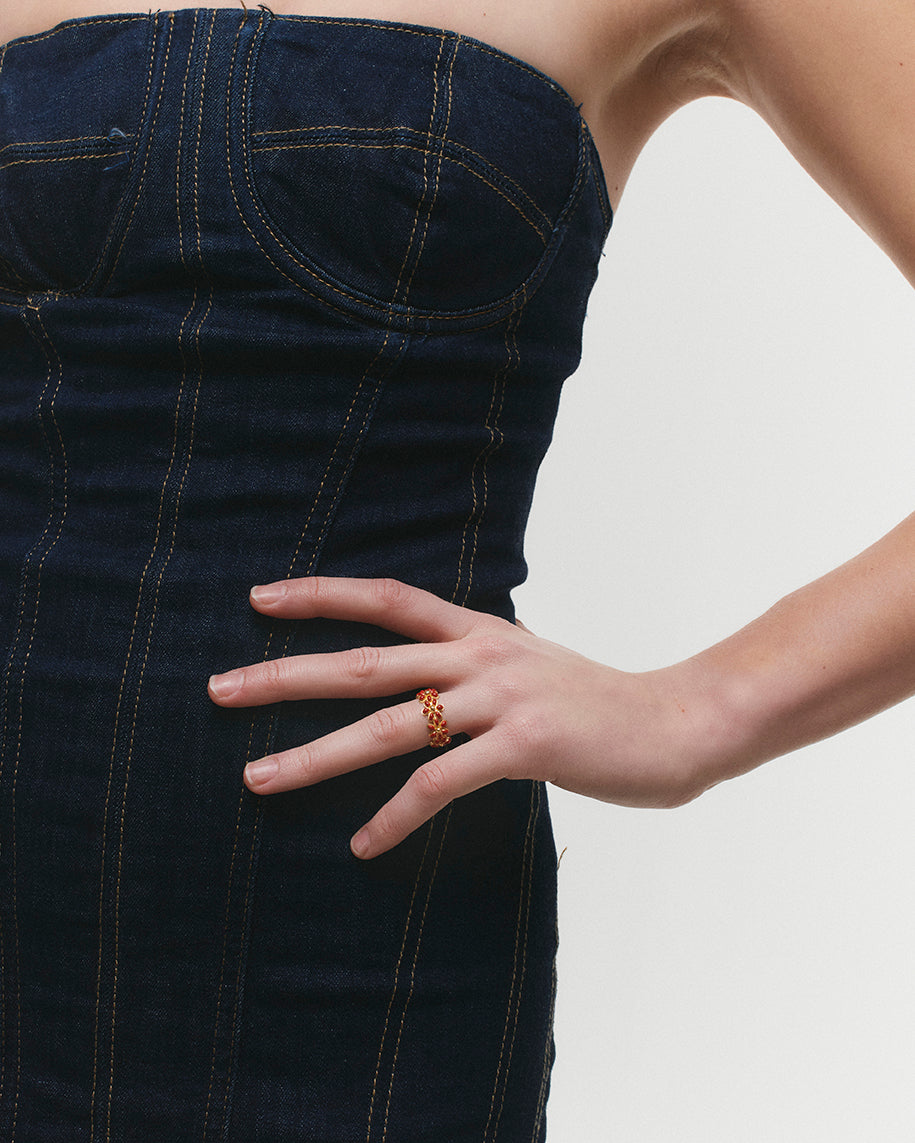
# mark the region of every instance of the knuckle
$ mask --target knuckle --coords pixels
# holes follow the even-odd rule
[[[376,813],[372,823],[371,829],[375,839],[387,844],[393,843],[399,840],[403,831],[398,828],[397,821],[387,804]]]
[[[259,667],[260,681],[271,689],[275,689],[282,686],[288,676],[288,668],[284,659],[272,659],[265,662]]]
[[[315,778],[317,767],[313,752],[306,744],[287,754],[284,766],[281,758],[281,768],[303,785],[309,784]]]
[[[436,759],[426,763],[414,772],[412,779],[417,796],[423,804],[436,807],[447,803],[451,798],[447,776],[441,764]]]
[[[531,758],[539,757],[549,747],[550,729],[548,722],[539,711],[524,711],[517,714],[504,725],[503,730],[513,754]]]
[[[304,576],[295,581],[297,593],[302,600],[306,602],[314,602],[324,593],[326,585],[323,577],[317,576]]]
[[[395,708],[383,708],[371,715],[366,724],[366,728],[374,744],[384,751],[394,753],[394,748],[403,730],[403,722]]]
[[[288,579],[286,582],[287,598],[297,606],[310,610],[326,592],[327,585],[326,580],[316,576],[303,576],[298,578]]]
[[[374,581],[372,589],[375,596],[377,605],[382,609],[398,609],[403,606],[409,593],[409,587],[401,581],[391,578],[381,578]]]
[[[472,655],[476,663],[481,667],[494,668],[501,668],[507,666],[513,659],[515,655],[515,649],[506,637],[498,635],[487,634],[475,639],[472,648]]]
[[[353,679],[360,680],[366,680],[375,674],[381,665],[381,653],[379,648],[367,646],[350,649],[342,653],[342,665],[344,674]]]

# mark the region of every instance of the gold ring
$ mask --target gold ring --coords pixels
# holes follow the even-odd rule
[[[426,688],[419,691],[416,697],[423,705],[423,709],[427,722],[430,745],[434,747],[444,747],[450,743],[451,739],[447,729],[447,723],[442,713],[443,709],[442,705],[438,703],[439,693],[435,688]]]

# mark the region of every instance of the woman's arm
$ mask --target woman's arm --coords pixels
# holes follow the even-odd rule
[[[708,785],[747,770],[763,762],[836,733],[915,693],[915,514],[875,544],[844,565],[786,597],[745,628],[695,657],[706,679],[706,686],[728,729],[722,759],[709,758]]]
[[[724,51],[730,93],[759,113],[824,189],[879,243],[911,283],[915,285],[915,1],[904,0],[723,0],[729,30]],[[915,693],[915,517],[910,517],[868,550],[830,574],[785,598],[765,615],[735,635],[698,656],[731,695],[725,703],[746,741],[737,753],[746,755],[744,768],[829,735]]]
[[[298,657],[253,665],[211,680],[211,697],[226,706],[246,706],[291,699],[390,695],[433,684],[439,689],[451,730],[468,734],[471,740],[421,766],[353,842],[358,856],[371,857],[389,849],[453,799],[500,778],[538,778],[593,797],[625,805],[655,807],[682,805],[716,783],[840,730],[915,692],[915,515],[860,556],[790,596],[738,633],[684,662],[651,672],[629,673],[608,668],[499,619],[452,605],[416,588],[386,580],[309,578],[272,585],[273,598],[260,589],[252,593],[252,605],[266,614],[287,618],[327,617],[368,622],[418,641],[410,645]],[[385,709],[317,741],[251,764],[244,777],[254,792],[271,793],[307,785],[420,748],[428,739],[420,705],[413,700]]]
[[[910,282],[915,285],[915,2],[911,0],[722,0],[728,30],[723,49],[729,92],[764,118],[809,173],[891,257]]]
[[[249,667],[210,685],[215,700],[235,706],[298,698],[356,695],[382,696],[430,685],[439,687],[450,726],[471,740],[421,766],[400,793],[377,814],[354,846],[360,856],[373,856],[392,846],[453,798],[499,778],[541,778],[591,796],[629,805],[676,806],[729,777],[849,726],[915,692],[915,521],[913,516],[860,556],[786,598],[738,633],[681,664],[635,675],[602,666],[499,620],[449,605],[421,591],[389,582],[315,579],[289,582],[277,601],[252,600],[265,613],[288,617],[330,616],[374,623],[418,640],[414,645],[307,657]],[[763,115],[817,180],[851,213],[915,283],[915,3],[850,0],[722,0],[730,21],[727,67],[732,93]],[[245,779],[256,792],[269,793],[310,783],[419,748],[427,739],[421,708],[413,699],[274,759],[276,775],[261,781],[250,767]]]

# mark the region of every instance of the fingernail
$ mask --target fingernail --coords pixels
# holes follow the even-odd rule
[[[245,768],[245,780],[252,785],[262,785],[278,774],[279,766],[277,760],[271,756],[249,763]]]
[[[215,696],[219,698],[227,698],[239,689],[242,679],[241,673],[237,672],[229,672],[225,674],[211,676],[209,683],[210,692]]]
[[[356,857],[365,858],[369,848],[369,836],[367,830],[363,829],[356,833],[351,840],[351,850]]]
[[[250,592],[250,597],[252,601],[262,604],[267,604],[276,602],[282,598],[286,593],[286,585],[283,583],[273,583],[265,585],[257,585],[253,587]]]

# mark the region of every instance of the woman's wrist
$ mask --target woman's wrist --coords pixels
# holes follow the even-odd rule
[[[746,772],[778,755],[767,729],[775,719],[773,697],[760,677],[734,663],[725,663],[720,655],[701,653],[660,672],[679,718],[677,728],[678,748],[675,752],[680,782],[686,794],[682,801],[691,800],[717,784]]]

